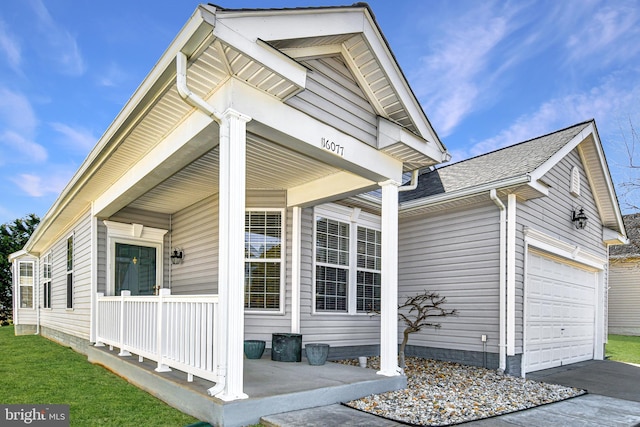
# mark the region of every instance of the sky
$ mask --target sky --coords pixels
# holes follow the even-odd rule
[[[630,206],[640,206],[640,195],[623,184],[640,182],[640,170],[631,168],[631,159],[640,165],[640,140],[634,148],[632,130],[640,128],[640,1],[544,0],[531,1],[423,0],[369,0],[369,4],[412,89],[441,139],[456,162],[595,118],[623,214],[635,212]],[[198,0],[113,0],[102,2],[67,0],[0,0],[0,225],[34,212],[42,218],[80,165],[196,8]],[[307,0],[219,1],[224,8],[267,8],[348,5],[354,1]]]

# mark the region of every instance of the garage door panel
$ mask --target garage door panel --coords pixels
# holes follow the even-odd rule
[[[596,272],[581,268],[568,262],[562,262],[555,258],[547,257],[531,251],[528,258],[527,284],[526,345],[525,371],[530,372],[585,360],[593,359],[594,337]]]

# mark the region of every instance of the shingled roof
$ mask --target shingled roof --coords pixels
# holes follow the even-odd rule
[[[627,234],[627,236],[629,243],[625,245],[612,246],[610,249],[610,257],[616,259],[622,259],[627,258],[640,257],[640,213],[636,213],[634,214],[624,215],[623,220]]]
[[[412,191],[400,193],[400,202],[408,201],[466,189],[491,183],[497,183],[513,178],[526,175],[534,171],[563,147],[585,128],[594,121],[589,120],[549,134],[446,166],[424,172],[420,175],[418,187]]]

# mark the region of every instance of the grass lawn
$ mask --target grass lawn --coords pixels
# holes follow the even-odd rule
[[[70,404],[70,422],[72,426],[185,426],[199,421],[167,405],[158,399],[130,384],[125,380],[101,367],[88,362],[86,357],[37,335],[14,336],[14,328],[10,326],[0,327],[0,376],[3,385],[0,389],[0,404]]]
[[[608,342],[606,346],[606,356],[611,360],[630,363],[640,364],[640,336],[608,335]]]

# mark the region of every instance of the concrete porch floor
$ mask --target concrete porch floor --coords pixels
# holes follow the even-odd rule
[[[155,362],[148,360],[139,363],[137,355],[119,358],[117,349],[110,351],[108,347],[90,347],[88,353],[89,361],[103,366],[172,406],[201,420],[217,426],[242,426],[259,423],[261,416],[327,405],[406,387],[406,376],[388,377],[377,375],[374,370],[328,362],[321,366],[310,366],[304,357],[300,363],[271,361],[269,353],[257,360],[244,359],[244,391],[250,398],[231,402],[226,402],[207,395],[207,389],[213,386],[211,382],[194,377],[194,382],[188,382],[186,373],[175,370],[165,373],[154,372]]]

